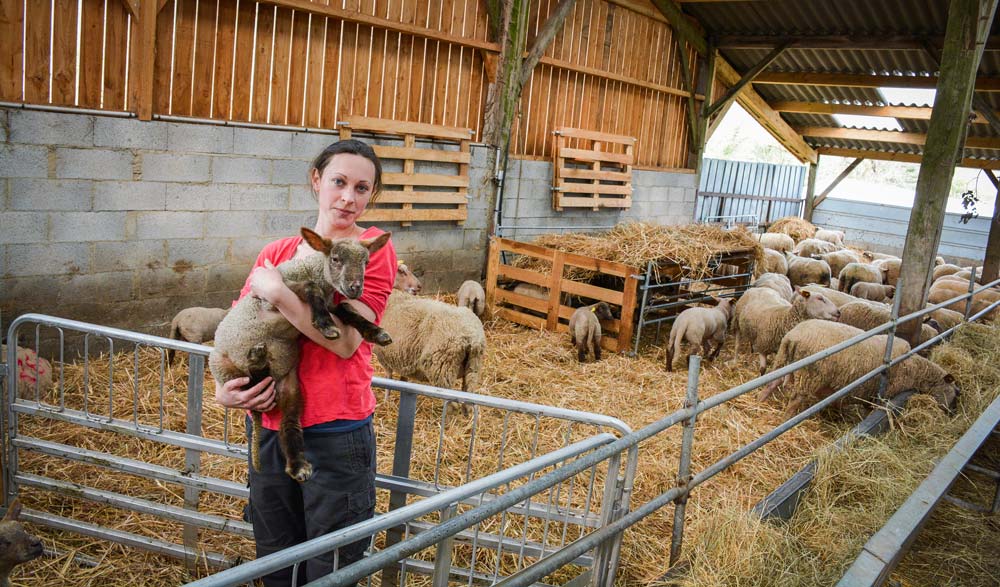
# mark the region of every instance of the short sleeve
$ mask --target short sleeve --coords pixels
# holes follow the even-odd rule
[[[375,323],[379,323],[387,305],[389,296],[393,288],[397,271],[397,257],[391,238],[383,247],[371,255],[365,274],[364,289],[359,301],[372,309],[376,316]]]
[[[291,258],[298,243],[296,237],[292,237],[272,242],[268,244],[261,250],[249,272],[244,285],[240,291],[238,298],[231,305],[235,307],[236,303],[245,296],[249,294],[251,289],[250,282],[250,276],[256,268],[264,266],[265,261],[269,261],[275,266]],[[290,250],[292,255],[288,255]]]

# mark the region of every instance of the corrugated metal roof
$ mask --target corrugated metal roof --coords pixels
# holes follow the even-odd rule
[[[949,3],[942,0],[773,0],[765,2],[695,2],[682,4],[682,9],[699,21],[710,38],[729,36],[754,37],[815,37],[848,36],[856,38],[925,40],[944,37]],[[843,49],[791,48],[783,52],[766,70],[770,72],[806,72],[911,75],[936,75],[939,66],[924,49],[883,49],[870,47],[862,49]],[[764,84],[760,83],[753,87],[767,102],[790,101],[883,105],[884,99],[877,89],[821,86]],[[918,154],[922,151],[920,146],[900,143],[806,137],[809,145]],[[721,52],[737,71],[745,72],[761,61],[770,50],[759,46],[754,48],[724,48]],[[828,115],[784,112],[781,116],[793,127],[813,126],[840,127],[835,119]],[[979,74],[988,77],[1000,77],[1000,51],[984,51]],[[928,120],[898,119],[904,132],[927,133]],[[965,149],[965,157],[1000,160],[1000,150]],[[969,132],[970,137],[1000,137],[988,124],[971,124]],[[1000,110],[1000,93],[980,93],[995,110]],[[1000,18],[995,18],[990,35],[1000,38]]]

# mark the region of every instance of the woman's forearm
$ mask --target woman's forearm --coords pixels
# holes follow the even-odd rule
[[[333,340],[326,339],[313,325],[311,307],[300,299],[289,288],[284,287],[271,302],[278,310],[296,329],[315,343],[345,359],[353,355],[363,340],[359,332],[352,327],[344,325],[336,316],[332,316],[333,321],[341,332],[340,338]]]

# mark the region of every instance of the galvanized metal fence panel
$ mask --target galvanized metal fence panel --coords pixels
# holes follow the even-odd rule
[[[800,215],[804,199],[804,183],[806,175],[806,167],[714,159],[705,159],[700,177],[695,216],[697,222],[724,222],[757,225],[763,225],[783,216]]]

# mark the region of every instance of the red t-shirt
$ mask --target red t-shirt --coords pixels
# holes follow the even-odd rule
[[[373,370],[371,362],[371,343],[363,341],[351,358],[343,359],[313,342],[304,336],[299,338],[300,354],[298,374],[303,402],[300,424],[304,427],[336,420],[362,420],[373,414],[375,407],[375,397],[371,389]],[[365,272],[364,289],[359,301],[373,310],[376,324],[380,322],[395,280],[397,257],[391,240],[371,256]],[[263,267],[265,259],[276,265],[292,258],[303,239],[298,235],[267,244],[258,256],[253,268]],[[281,411],[276,408],[263,414],[263,426],[272,430],[280,429]],[[376,237],[385,231],[370,226],[358,239],[367,239]],[[239,294],[241,298],[250,292],[250,277]],[[334,298],[335,304],[345,298],[337,292]]]

